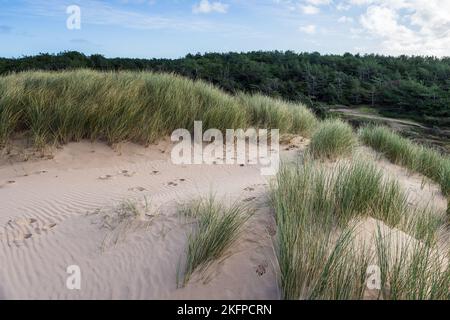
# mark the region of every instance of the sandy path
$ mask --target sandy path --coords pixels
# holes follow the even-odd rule
[[[146,149],[129,144],[123,145],[117,153],[107,146],[83,142],[69,145],[58,151],[53,160],[8,164],[0,167],[0,298],[51,299],[135,299],[196,298],[270,299],[278,297],[274,267],[274,256],[271,238],[273,223],[267,204],[267,182],[257,166],[179,166],[171,164],[169,157],[169,144],[164,142]],[[185,249],[186,237],[191,227],[176,213],[177,203],[212,192],[217,193],[217,197],[232,201],[239,199],[258,209],[238,245],[233,248],[231,257],[211,267],[210,282],[193,281],[184,289],[176,289],[177,267]],[[111,231],[101,227],[98,212],[107,212],[124,200],[136,199],[143,204],[145,197],[151,205],[152,216],[149,228],[128,233],[125,240],[105,248],[102,244]],[[67,290],[66,285],[68,265],[77,265],[81,267],[82,290]]]
[[[376,115],[366,114],[361,112],[356,109],[354,109],[336,108],[338,109],[330,109],[330,112],[334,112],[343,113],[348,115],[357,117],[361,118],[377,120],[383,121],[392,124],[395,128],[396,126],[394,125],[401,126],[410,126],[417,127],[423,129],[430,129],[416,122],[410,120],[404,119],[398,119],[385,117]]]

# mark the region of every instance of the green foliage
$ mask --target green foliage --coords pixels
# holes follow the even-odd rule
[[[241,95],[232,96],[202,81],[193,81],[179,76],[146,72],[118,72],[112,73],[80,70],[61,72],[28,72],[0,77],[0,145],[4,145],[13,133],[19,131],[26,131],[36,147],[42,147],[47,143],[65,143],[85,138],[106,140],[110,144],[125,141],[148,144],[180,128],[193,129],[194,120],[203,120],[205,128],[216,128],[222,130],[236,128],[246,128],[258,126],[278,128],[283,132],[297,133],[309,136],[317,121],[314,115],[304,106],[266,97]]]
[[[378,230],[376,241],[377,260],[381,270],[381,274],[382,298],[390,300],[446,300],[450,299],[450,265],[445,257],[440,255],[435,248],[414,240],[397,238],[395,240],[392,235],[384,233]]]
[[[240,93],[238,96],[239,102],[243,105],[245,110],[249,110],[250,116],[250,123],[258,127],[270,129],[279,129],[283,132],[297,132],[307,137],[311,134],[318,124],[316,117],[305,107],[300,105],[279,100],[260,95],[249,95]]]
[[[214,53],[190,55],[180,59],[108,59],[100,55],[87,56],[77,52],[64,52],[56,55],[44,54],[36,56],[13,59],[0,58],[0,74],[30,70],[59,70],[85,68],[106,71],[137,70],[173,72],[196,80],[201,79],[214,84],[229,92],[260,93],[269,96],[282,98],[289,101],[308,102],[308,106],[315,106],[319,103],[348,105],[353,104],[360,104],[383,107],[383,111],[389,111],[394,114],[402,114],[439,124],[450,117],[450,58],[439,59],[434,57],[387,57],[376,55],[321,55],[317,52],[297,54],[291,51],[258,52],[244,53]]]
[[[372,257],[363,243],[359,246],[354,243],[354,230],[348,226],[362,218],[370,216],[385,223],[389,226],[398,228],[422,240],[429,246],[434,245],[437,230],[446,224],[441,215],[438,215],[430,209],[419,210],[410,208],[407,203],[407,195],[400,188],[397,182],[383,177],[380,170],[376,169],[372,163],[359,161],[339,164],[331,169],[306,159],[304,163],[294,166],[282,166],[276,181],[272,187],[271,198],[275,211],[278,230],[277,234],[276,249],[280,272],[279,283],[283,299],[362,299],[366,286],[366,271]],[[412,288],[397,286],[397,290],[411,290],[410,295],[419,293],[413,282],[416,274],[424,286],[436,291],[428,296],[424,291],[422,298],[441,298],[449,292],[443,289],[448,283],[448,270],[443,274],[438,273],[436,278],[431,277],[441,262],[425,256],[425,249],[417,252],[416,261],[428,262],[432,263],[432,270],[426,270],[422,264],[408,262],[401,252],[389,253],[384,252],[390,247],[378,247],[379,260],[384,276],[384,297],[388,299],[400,298],[393,292],[386,292],[386,281],[397,281],[391,279],[399,270],[391,265],[387,266],[386,262],[396,258],[401,269],[405,268],[400,277]],[[430,248],[421,242],[423,248]],[[401,299],[409,297],[402,294]],[[418,271],[417,266],[423,268]]]
[[[338,231],[334,225],[333,178],[322,169],[314,167],[309,161],[304,166],[294,167],[282,167],[277,178],[277,182],[272,191],[272,199],[276,214],[277,226],[277,255],[280,272],[279,283],[283,299],[362,299],[365,285],[365,275],[368,262],[366,253],[357,251],[351,244],[353,239],[352,230]]]
[[[360,129],[359,136],[363,143],[384,154],[392,162],[399,165],[404,166],[413,171],[419,172],[440,184],[442,192],[446,195],[450,195],[450,159],[444,156],[437,151],[414,143],[407,139],[402,137],[386,127],[376,126],[370,126]]]
[[[211,196],[210,198],[194,201],[182,209],[185,216],[196,221],[193,233],[189,235],[186,256],[186,260],[183,277],[182,286],[186,285],[194,271],[204,272],[211,262],[222,257],[225,252],[237,239],[251,213],[246,207],[236,203],[229,207],[225,207],[219,203]]]
[[[351,126],[349,124],[338,119],[334,119],[332,120],[327,120],[321,123],[318,128],[314,133],[311,140],[310,148],[310,152],[314,158],[326,158],[334,160],[342,156],[347,156],[351,154],[356,142],[356,138]]]
[[[346,164],[337,165],[334,186],[335,208],[341,222],[344,225],[353,218],[362,215],[369,215],[391,226],[397,226],[407,210],[407,198],[397,182],[393,180],[384,179],[381,170],[377,169],[373,163],[368,162],[364,162],[360,160]]]
[[[396,181],[383,177],[381,170],[377,169],[373,163],[360,160],[338,163],[330,170],[315,166],[307,159],[305,164],[294,168],[283,167],[278,176],[277,195],[285,200],[280,205],[287,205],[291,203],[308,203],[312,210],[317,211],[313,218],[318,218],[322,215],[342,226],[346,225],[354,218],[362,216],[370,216],[386,223],[394,227],[399,225],[408,210],[407,196]],[[303,217],[302,206],[297,207],[293,206],[290,210],[301,210],[294,216]]]

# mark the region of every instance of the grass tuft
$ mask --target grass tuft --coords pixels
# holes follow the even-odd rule
[[[384,178],[381,170],[377,168],[373,163],[358,160],[348,163],[338,164],[336,168],[336,179],[334,185],[334,190],[335,206],[341,225],[346,225],[349,221],[358,216],[366,215],[385,222],[389,225],[394,227],[398,225],[407,210],[407,196],[402,190],[397,182],[393,180]]]
[[[450,159],[444,156],[434,149],[418,145],[407,139],[400,136],[388,128],[380,126],[369,126],[362,128],[359,132],[359,136],[362,142],[379,152],[383,153],[391,162],[405,167],[412,171],[420,173],[438,183],[444,195],[450,196]]]
[[[186,285],[194,271],[204,272],[212,261],[220,258],[237,240],[246,222],[252,214],[248,208],[240,204],[236,203],[227,208],[219,203],[212,196],[207,199],[201,199],[191,203],[182,210],[185,216],[196,220],[193,233],[189,236],[186,255],[186,260],[182,282],[182,286]]]
[[[441,256],[435,248],[414,240],[397,241],[397,245],[391,234],[386,234],[378,230],[376,238],[376,247],[378,263],[381,273],[381,290],[382,298],[388,300],[446,300],[450,299],[450,265],[445,257]]]
[[[347,156],[351,154],[356,144],[356,138],[350,125],[338,119],[333,119],[322,122],[312,136],[310,147],[310,152],[314,158],[318,158],[335,160],[340,157]]]
[[[364,291],[368,257],[364,250],[357,250],[351,245],[353,237],[352,230],[346,229],[340,232],[336,225],[334,186],[335,178],[323,169],[307,161],[303,166],[289,167],[284,165],[280,170],[277,181],[272,190],[272,201],[275,208],[278,232],[277,245],[277,254],[280,272],[279,282],[283,299],[361,299]]]
[[[287,133],[297,133],[301,134],[305,137],[309,137],[316,128],[318,124],[318,120],[310,110],[301,105],[291,103],[257,94],[253,95],[249,95],[241,93],[237,96],[239,101],[249,113],[249,119],[251,123],[257,127],[271,129],[278,129],[282,132]]]
[[[366,276],[367,268],[372,257],[362,243],[360,248],[355,248],[353,232],[348,226],[365,217],[370,217],[382,221],[391,227],[396,227],[405,231],[431,245],[435,243],[437,232],[445,223],[442,215],[437,215],[432,209],[414,210],[409,207],[406,194],[395,180],[386,179],[373,163],[358,161],[337,163],[335,167],[329,168],[307,159],[302,164],[294,166],[282,166],[276,181],[272,186],[271,199],[275,210],[278,231],[276,245],[276,251],[280,270],[279,283],[283,299],[362,299],[366,288]]]

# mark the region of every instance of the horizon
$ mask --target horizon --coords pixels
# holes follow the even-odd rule
[[[243,53],[257,51],[292,51],[296,53],[318,52],[322,55],[342,55],[346,53],[365,55],[449,57],[450,43],[450,2],[414,0],[389,1],[385,0],[266,0],[262,1],[220,0],[188,0],[184,1],[136,0],[97,0],[93,1],[79,0],[46,1],[40,0],[0,0],[0,41],[9,45],[0,48],[0,56],[7,58],[17,58],[45,53],[56,54],[67,51],[77,51],[87,55],[100,54],[108,58],[129,58],[150,59],[155,58],[178,59],[190,54],[225,53]],[[73,20],[73,5],[80,9],[79,26]]]
[[[271,53],[278,52],[284,54],[291,52],[297,55],[307,54],[306,55],[316,54],[316,53],[323,57],[330,56],[337,56],[342,57],[349,54],[355,57],[369,57],[371,56],[385,58],[397,58],[404,57],[412,59],[414,58],[433,59],[442,61],[450,59],[450,55],[441,57],[429,55],[393,55],[378,53],[356,53],[346,52],[341,54],[329,53],[323,53],[315,51],[299,51],[299,52],[291,50],[265,50],[239,51],[218,52],[220,51],[212,52],[195,52],[197,53],[190,52],[182,56],[176,57],[162,57],[158,58],[152,57],[145,58],[126,56],[107,56],[99,52],[89,54],[74,50],[64,50],[66,51],[54,52],[41,52],[29,55],[23,55],[15,57],[8,57],[0,56],[0,59],[18,60],[23,59],[47,55],[54,56],[60,56],[68,53],[75,52],[85,56],[85,57],[89,58],[96,55],[99,55],[107,59],[116,59],[149,60],[171,60],[171,61],[184,59],[190,56],[203,56],[215,54],[222,55],[233,54],[244,55],[258,52]]]

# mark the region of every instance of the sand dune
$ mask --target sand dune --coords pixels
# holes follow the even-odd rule
[[[268,179],[260,175],[259,166],[177,166],[170,163],[170,143],[163,141],[157,145],[146,148],[130,144],[123,144],[113,149],[103,144],[86,142],[72,143],[57,151],[51,159],[23,162],[2,163],[0,169],[0,298],[5,299],[278,299],[280,295],[277,288],[275,255],[273,245],[276,228],[267,201]],[[196,275],[184,289],[178,289],[176,283],[177,269],[185,251],[186,240],[190,227],[177,213],[178,203],[212,192],[225,201],[239,200],[249,203],[258,210],[249,222],[243,235],[224,260],[215,262],[206,275]],[[400,168],[378,159],[388,172],[400,177],[400,181],[415,195],[414,201],[421,202],[426,198],[438,197],[437,206],[446,206],[445,199],[439,197],[437,186],[424,185],[419,177],[410,175]],[[124,200],[137,202],[142,214],[138,221],[113,229],[105,227],[105,219],[113,219],[118,206]],[[80,266],[82,279],[81,290],[70,290],[66,288],[67,268],[70,264]],[[288,160],[303,148],[302,144],[283,149],[283,157]]]
[[[277,298],[276,280],[272,265],[274,257],[271,238],[268,231],[273,223],[266,202],[267,181],[261,176],[258,166],[177,166],[170,163],[168,142],[147,148],[125,143],[115,150],[104,145],[83,142],[70,144],[59,150],[51,160],[5,164],[0,169],[0,182],[6,182],[0,189],[0,246],[0,291],[3,298],[48,299],[118,299],[209,298]],[[177,203],[212,192],[230,202],[239,198],[261,208],[249,223],[250,227],[230,258],[213,268],[217,274],[208,284],[190,285],[179,291],[176,287],[177,267],[184,252],[188,228],[176,213]],[[151,205],[146,227],[127,232],[126,238],[113,245],[104,245],[105,239],[110,238],[111,231],[101,226],[101,216],[113,214],[114,208],[124,200],[135,200],[142,205],[146,201]],[[82,273],[82,289],[71,291],[66,288],[66,268],[70,265],[79,265]]]

